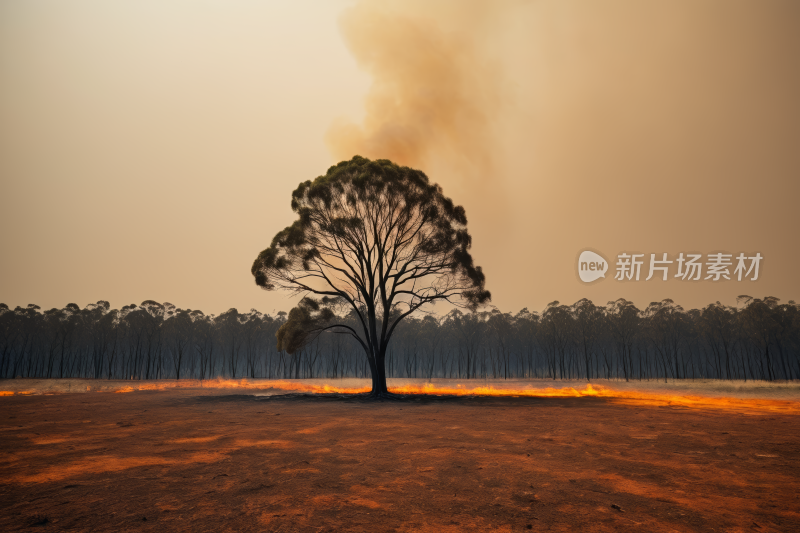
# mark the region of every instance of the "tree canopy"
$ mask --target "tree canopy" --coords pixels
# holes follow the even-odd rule
[[[313,334],[325,331],[349,334],[361,345],[369,362],[373,380],[373,396],[387,396],[384,361],[387,347],[398,324],[406,317],[427,305],[442,301],[473,310],[491,300],[481,268],[474,265],[470,251],[472,240],[468,232],[465,210],[444,195],[440,186],[431,182],[423,172],[384,160],[373,161],[356,156],[330,168],[324,176],[300,184],[292,194],[291,206],[298,216],[297,220],[274,237],[269,247],[259,254],[250,269],[258,286],[268,290],[281,289],[303,294],[304,298],[279,333],[279,343],[288,350],[297,350]],[[339,311],[356,319],[355,328],[339,318]]]

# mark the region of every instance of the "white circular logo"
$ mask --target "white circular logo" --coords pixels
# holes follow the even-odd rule
[[[580,279],[584,282],[589,283],[601,278],[605,278],[605,274],[608,269],[608,263],[603,257],[596,253],[588,250],[581,253],[578,260],[578,272]]]

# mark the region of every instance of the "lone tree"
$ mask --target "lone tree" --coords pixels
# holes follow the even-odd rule
[[[300,184],[292,194],[292,207],[299,219],[274,237],[270,246],[259,254],[251,269],[257,285],[267,290],[282,289],[305,295],[277,333],[278,349],[294,353],[320,332],[327,331],[351,335],[362,347],[369,363],[372,379],[372,398],[390,397],[386,387],[385,356],[391,337],[401,320],[427,304],[444,301],[473,310],[490,300],[481,268],[474,265],[470,254],[471,238],[466,228],[465,210],[443,195],[441,186],[431,183],[423,172],[395,164],[388,160],[371,160],[357,156],[330,168],[324,176]]]

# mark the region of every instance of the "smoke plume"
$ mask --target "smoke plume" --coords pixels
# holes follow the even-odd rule
[[[499,70],[486,53],[487,36],[491,35],[499,4],[458,2],[423,3],[419,2],[378,2],[366,0],[359,3],[342,14],[340,24],[345,41],[361,68],[371,75],[373,82],[365,102],[366,114],[362,125],[342,119],[333,124],[325,139],[336,160],[347,159],[357,154],[370,158],[384,158],[430,172],[432,167],[444,168],[448,172],[479,181],[492,167],[491,123],[501,104]]]

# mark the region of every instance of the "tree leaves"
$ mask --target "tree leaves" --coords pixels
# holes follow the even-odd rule
[[[382,358],[393,331],[400,320],[428,304],[443,300],[473,310],[491,300],[481,268],[475,265],[469,250],[473,241],[466,228],[467,219],[464,208],[456,205],[421,171],[397,165],[387,160],[372,160],[357,156],[329,168],[325,175],[299,184],[292,194],[291,206],[298,219],[274,237],[269,248],[260,253],[250,268],[256,284],[267,290],[283,289],[306,295],[313,294],[337,298],[348,305],[359,321],[360,330],[350,329],[365,349],[368,358]],[[290,315],[280,334],[280,345],[290,349],[300,348],[311,333],[323,327],[324,308],[316,309],[317,300],[306,298]]]

